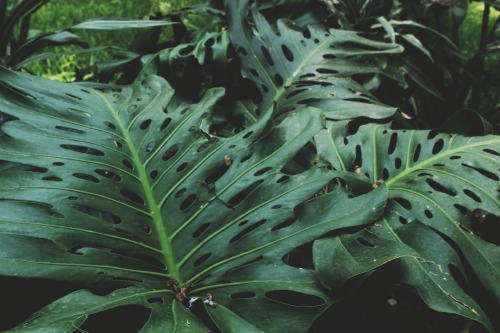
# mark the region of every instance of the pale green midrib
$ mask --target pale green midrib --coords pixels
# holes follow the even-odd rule
[[[160,210],[158,206],[147,174],[144,165],[142,164],[136,148],[128,130],[118,114],[119,111],[115,110],[106,98],[99,92],[97,92],[106,105],[110,113],[114,118],[130,151],[133,164],[137,171],[139,180],[144,190],[146,205],[152,211],[147,213],[153,221],[157,234],[164,262],[167,269],[168,276],[180,283],[182,285],[180,272],[174,258],[172,245],[170,240],[168,237],[168,231],[164,225]]]
[[[405,177],[409,174],[417,170],[421,169],[425,166],[435,161],[445,157],[453,154],[463,152],[481,146],[489,145],[490,144],[499,143],[499,139],[491,139],[493,140],[483,141],[477,143],[459,147],[454,149],[449,150],[445,150],[443,153],[439,153],[430,158],[425,160],[406,169],[402,172],[394,177],[389,179],[385,183],[389,187],[400,179]]]

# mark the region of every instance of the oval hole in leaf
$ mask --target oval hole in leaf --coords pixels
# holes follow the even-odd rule
[[[462,215],[466,216],[468,212],[468,209],[465,207],[459,204],[454,204],[454,206]]]
[[[438,132],[433,130],[430,130],[427,136],[428,141],[429,140],[432,140],[434,138],[438,135]]]
[[[453,160],[461,159],[461,156],[455,155],[453,156],[452,156],[448,159]]]
[[[160,131],[162,131],[166,129],[171,122],[173,120],[170,118],[166,118],[163,122],[160,128]]]
[[[385,182],[389,177],[389,172],[387,168],[384,168],[382,174],[382,178]]]
[[[484,152],[491,154],[495,156],[500,156],[500,152],[499,154],[498,152],[488,148],[483,149]]]
[[[267,222],[266,218],[261,220],[248,227],[239,233],[229,240],[229,243],[233,243],[241,239],[245,236],[253,231]]]
[[[214,183],[222,177],[230,167],[224,163],[219,166],[206,177],[205,182],[206,184],[210,184]]]
[[[430,219],[431,218],[433,218],[433,215],[431,211],[427,209],[424,211],[425,216]]]
[[[315,71],[321,74],[337,74],[340,72],[336,70],[331,68],[319,68]]]
[[[401,224],[407,224],[408,222],[408,220],[402,216],[401,217],[400,215],[398,219]]]
[[[294,60],[294,56],[292,52],[287,46],[283,44],[281,47],[282,49],[282,51],[285,57],[289,62],[293,62]]]
[[[402,160],[400,158],[396,158],[394,162],[395,162],[395,167],[396,169],[400,169],[402,165]]]
[[[249,221],[250,220],[243,220],[242,222],[241,220],[238,224],[238,226],[242,226],[246,225]]]
[[[108,170],[100,169],[96,169],[95,172],[100,175],[113,181],[117,182],[121,181],[121,177],[117,174]]]
[[[211,253],[206,253],[208,254],[205,254],[200,257],[194,262],[193,266],[196,267],[197,267],[206,261],[211,255]]]
[[[134,168],[132,164],[129,160],[122,160],[122,164],[127,168],[130,170],[133,170]]]
[[[100,181],[95,177],[91,175],[82,173],[74,173],[73,176],[77,178],[85,180],[91,182],[95,183],[99,183]]]
[[[295,218],[291,218],[274,226],[271,230],[273,232],[278,230],[283,229],[289,226],[290,226],[295,223],[296,219]]]
[[[106,121],[103,123],[109,128],[113,130],[116,130],[116,125],[113,124],[113,123]]]
[[[467,189],[465,189],[464,188],[463,193],[475,201],[479,203],[483,202],[482,201],[480,197],[478,195],[471,191]]]
[[[150,178],[153,180],[155,180],[158,176],[159,173],[158,170],[152,170],[150,173]]]
[[[151,298],[147,299],[147,302],[153,304],[162,304],[164,303],[163,299],[159,297],[154,297],[156,298]]]
[[[208,223],[205,223],[196,229],[193,234],[192,237],[195,238],[199,237],[201,234],[207,230],[211,223],[210,222],[206,222]]]
[[[277,204],[279,205],[275,205],[270,208],[272,209],[278,209],[283,207],[283,205]]]
[[[256,296],[255,292],[250,291],[246,291],[244,292],[240,292],[231,294],[231,299],[244,299],[253,298]]]
[[[265,180],[261,179],[253,183],[246,188],[235,195],[229,200],[227,201],[227,205],[230,207],[234,207],[240,203],[254,190]]]
[[[274,80],[277,86],[282,86],[284,82],[283,77],[279,74],[275,74],[274,76]]]
[[[421,150],[421,144],[418,144],[415,149],[413,156],[413,162],[415,162],[419,159]]]
[[[285,175],[281,177],[276,181],[279,184],[283,183],[289,180],[290,180],[290,176],[286,175]]]
[[[500,179],[497,175],[493,173],[488,171],[481,168],[479,168],[462,163],[462,166],[472,169],[476,171],[482,175],[490,179],[495,181],[499,181]]]
[[[269,52],[265,46],[263,46],[262,45],[261,50],[263,54],[265,59],[270,66],[273,66],[274,64],[274,62]]]
[[[439,183],[430,178],[428,178],[425,180],[429,185],[430,187],[439,192],[444,193],[450,196],[455,197],[457,193],[445,187]]]
[[[140,229],[147,234],[150,234],[152,231],[150,226],[144,222],[139,222],[138,224]]]
[[[140,128],[141,130],[145,130],[145,129],[149,128],[150,125],[152,121],[151,119],[147,119],[145,120],[140,124]]]
[[[188,208],[196,201],[197,197],[195,194],[190,194],[181,204],[179,208],[182,211],[186,210]]]
[[[131,201],[140,205],[145,205],[145,201],[144,200],[141,196],[134,192],[128,189],[124,188],[120,190],[120,193],[126,198]]]
[[[289,99],[299,94],[308,90],[309,89],[300,88],[302,89],[297,89],[288,94],[285,98],[285,99]]]
[[[42,180],[49,181],[54,181],[58,182],[63,180],[62,179],[58,177],[54,176],[46,176],[48,177],[43,177]]]
[[[59,130],[68,132],[78,134],[86,134],[86,132],[81,130],[76,129],[63,126],[56,126],[55,128]]]
[[[185,188],[181,188],[183,189],[178,190],[174,195],[175,198],[179,198],[180,197],[185,193],[187,189]]]
[[[59,146],[61,147],[61,148],[80,153],[97,156],[105,156],[104,152],[101,151],[93,148],[78,145],[74,145],[64,144]]]
[[[275,290],[264,293],[267,299],[281,303],[299,307],[315,307],[324,305],[325,301],[320,297],[295,291],[289,290]]]
[[[434,155],[438,153],[443,149],[444,145],[444,141],[441,137],[440,139],[436,141],[434,145],[432,150],[432,154],[434,154]]]
[[[176,143],[166,150],[162,157],[163,162],[164,161],[167,161],[174,157],[180,149],[181,148],[181,144],[180,143]]]
[[[239,162],[242,163],[250,159],[253,155],[253,153],[250,153],[248,154],[242,158],[243,159]]]
[[[272,167],[266,167],[260,170],[255,173],[254,172],[254,176],[258,176],[262,175],[271,170],[272,170]]]
[[[185,170],[188,167],[189,163],[190,162],[185,162],[180,165],[179,166],[176,170],[177,172],[181,172]]]
[[[394,133],[392,133],[388,147],[388,150],[387,152],[390,156],[395,150],[397,145],[397,141],[398,135],[395,131]]]
[[[264,256],[260,255],[255,258],[251,260],[240,265],[234,267],[229,270],[227,272],[234,271],[241,268],[258,262],[262,260]]]
[[[412,208],[411,202],[406,199],[402,198],[393,198],[393,200],[397,202],[400,205],[407,210],[411,210]]]
[[[255,77],[259,77],[259,75],[258,71],[252,68],[249,69],[249,70],[251,74]]]

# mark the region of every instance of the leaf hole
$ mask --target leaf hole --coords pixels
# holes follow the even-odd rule
[[[120,190],[120,193],[127,199],[135,203],[143,206],[145,205],[145,201],[144,200],[141,196],[134,192],[128,189],[124,188]]]
[[[200,257],[194,262],[193,266],[196,267],[197,267],[204,263],[211,255],[211,253],[206,253],[208,254],[205,254]]]
[[[430,219],[433,218],[433,215],[431,211],[427,209],[424,211],[425,216]]]
[[[293,62],[294,60],[294,56],[292,52],[287,46],[283,44],[281,47],[282,49],[282,51],[285,57],[289,62]]]
[[[100,169],[96,169],[95,172],[101,176],[102,176],[111,180],[117,182],[121,181],[121,177],[117,174],[108,170]]]
[[[53,181],[58,182],[62,181],[62,178],[54,176],[49,176],[41,178],[46,181]]]
[[[382,178],[385,182],[389,177],[389,172],[387,168],[384,168],[382,174]]]
[[[264,256],[260,255],[255,258],[251,260],[240,265],[234,267],[227,271],[234,271],[241,268],[258,262],[262,260]]]
[[[197,196],[194,194],[189,194],[191,195],[187,196],[181,204],[179,208],[182,211],[184,211],[192,205],[197,200]]]
[[[280,184],[285,182],[291,179],[290,176],[286,175],[285,175],[281,177],[275,182],[279,184]]]
[[[400,158],[396,158],[395,161],[395,167],[396,169],[400,169],[402,165],[402,160]]]
[[[254,191],[264,180],[261,179],[253,183],[246,188],[235,195],[229,200],[227,201],[227,205],[230,207],[234,207],[241,203],[244,199],[250,195],[250,193]]]
[[[484,176],[494,181],[499,181],[500,179],[497,175],[493,173],[488,171],[481,168],[476,167],[462,163],[462,166],[472,169]]]
[[[161,126],[160,127],[160,131],[164,131],[168,126],[171,123],[172,119],[170,118],[166,118],[163,122]]]
[[[150,226],[147,223],[143,222],[138,222],[138,225],[141,230],[145,233],[147,234],[151,234],[152,230]]]
[[[165,152],[162,156],[162,160],[165,161],[167,161],[171,159],[177,154],[181,147],[181,145],[180,143],[176,143],[165,151]]]
[[[132,164],[129,160],[124,160],[126,159],[122,160],[122,164],[127,168],[130,170],[134,170],[134,168]]]
[[[322,58],[323,56],[323,58],[328,60],[332,60],[337,58],[338,57],[333,54],[323,54]]]
[[[390,155],[395,151],[397,144],[398,135],[395,131],[394,133],[392,133],[388,147],[387,153]]]
[[[243,220],[242,222],[241,220],[238,224],[238,226],[242,226],[246,225],[249,221],[250,220]]]
[[[67,199],[73,201],[78,200],[78,197],[74,196],[68,196]]]
[[[270,300],[289,305],[299,307],[318,307],[324,305],[325,301],[321,297],[290,290],[273,290],[265,293],[266,298],[270,299]]]
[[[55,128],[62,131],[78,134],[86,134],[86,132],[84,131],[72,128],[63,126],[56,126]]]
[[[74,145],[64,144],[59,146],[61,147],[61,148],[72,151],[80,153],[82,153],[95,156],[104,156],[104,152],[100,151],[100,150],[88,147],[78,145]]]
[[[315,71],[321,74],[333,74],[331,75],[337,74],[340,72],[336,70],[331,68],[319,68]]]
[[[282,86],[284,82],[283,77],[279,74],[275,74],[274,76],[274,80],[277,86]]]
[[[412,206],[409,200],[402,198],[393,198],[394,202],[395,201],[405,209],[407,210],[411,210],[412,208]]]
[[[193,238],[197,238],[198,237],[206,231],[209,227],[211,223],[209,222],[207,222],[202,225],[195,230],[192,236]]]
[[[401,224],[407,224],[408,222],[408,220],[402,216],[401,217],[400,215],[398,219]]]
[[[308,90],[309,89],[300,88],[302,89],[296,89],[289,93],[285,98],[286,100],[291,98],[299,94]]]
[[[266,47],[262,46],[261,49],[262,52],[266,61],[270,66],[274,66],[274,62],[269,52]]]
[[[464,188],[463,193],[475,201],[479,203],[483,202],[482,201],[480,197],[475,193],[467,189],[465,189]]]
[[[495,156],[500,156],[500,153],[494,150],[488,148],[484,148],[486,149],[483,149],[483,151],[489,154],[491,154]]]
[[[251,152],[245,156],[241,159],[240,163],[242,163],[250,159],[253,155],[253,153]]]
[[[180,165],[179,166],[176,170],[177,172],[181,172],[185,170],[188,167],[189,163],[187,162],[185,162]]]
[[[187,189],[185,188],[181,188],[183,189],[178,190],[174,195],[175,198],[179,198],[180,197],[185,193]]]
[[[438,154],[444,147],[444,141],[441,137],[440,139],[436,141],[434,145],[433,144],[432,154]]]
[[[55,166],[63,166],[66,165],[62,162],[53,162],[52,164]]]
[[[159,297],[154,297],[156,298],[151,298],[147,299],[147,302],[151,304],[162,304],[164,303],[163,299]]]
[[[452,156],[448,159],[453,160],[461,159],[461,156],[455,155],[453,156]]]
[[[431,130],[430,130],[427,136],[427,139],[430,140],[434,139],[439,133],[437,131]]]
[[[265,219],[263,219],[259,221],[248,227],[229,240],[229,243],[233,243],[240,240],[241,239],[258,228],[259,227],[266,223],[268,221]]]
[[[105,120],[104,125],[113,130],[116,130],[116,125],[110,122],[106,121]]]
[[[421,149],[421,144],[418,144],[415,149],[415,150],[413,154],[413,162],[417,162],[418,158],[419,160]]]
[[[256,69],[250,68],[250,70],[249,70],[251,74],[255,77],[259,77],[259,73],[255,70]]]
[[[457,193],[452,190],[445,187],[439,183],[430,178],[428,178],[424,181],[426,181],[430,187],[439,192],[444,193],[450,196],[455,197]]]
[[[459,204],[454,204],[454,207],[464,216],[466,216],[468,213],[468,209],[465,207]]]
[[[272,209],[279,209],[283,207],[283,205],[279,204],[277,205],[275,205],[270,208]]]
[[[291,218],[272,227],[271,231],[274,232],[285,228],[290,226],[296,222],[296,220],[295,218]]]
[[[65,93],[66,95],[77,100],[82,100],[82,98],[78,96],[68,93]]]
[[[254,176],[260,176],[264,174],[273,169],[272,167],[266,167],[260,170],[255,173],[254,172]]]
[[[91,182],[95,183],[99,183],[100,181],[95,177],[91,175],[82,173],[74,173],[73,176],[77,178],[85,180]]]
[[[150,127],[152,121],[151,119],[147,119],[145,120],[140,124],[140,128],[141,130],[145,130]]]
[[[159,173],[158,170],[152,170],[149,175],[150,177],[150,179],[154,180],[158,177]]]

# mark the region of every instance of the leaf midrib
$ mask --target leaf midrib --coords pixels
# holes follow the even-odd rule
[[[115,120],[118,127],[122,134],[125,142],[129,149],[131,155],[132,163],[137,171],[138,178],[144,191],[146,207],[150,208],[150,212],[142,212],[150,216],[157,232],[157,236],[160,246],[164,262],[166,266],[168,276],[178,282],[182,285],[181,277],[179,269],[174,259],[172,244],[168,236],[168,231],[163,221],[159,207],[157,204],[145,167],[142,163],[138,154],[138,150],[133,141],[127,126],[123,122],[119,114],[119,110],[115,110],[111,104],[103,94],[97,91],[96,92],[102,100]]]

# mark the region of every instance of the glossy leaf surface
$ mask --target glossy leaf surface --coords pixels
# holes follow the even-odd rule
[[[0,274],[11,276],[46,278],[82,284],[91,291],[78,291],[62,298],[35,313],[25,325],[17,327],[16,332],[33,332],[41,327],[68,332],[81,325],[89,315],[131,303],[151,310],[151,315],[140,332],[203,332],[207,330],[186,307],[176,300],[167,283],[170,279],[190,286],[190,296],[203,298],[209,291],[221,308],[209,309],[216,325],[236,331],[241,325],[274,332],[303,332],[331,301],[319,286],[312,271],[286,265],[282,259],[291,250],[334,229],[369,223],[382,213],[387,198],[384,190],[353,198],[340,189],[308,201],[336,174],[321,163],[299,174],[284,174],[282,169],[311,138],[323,128],[323,115],[316,109],[304,109],[289,115],[282,123],[274,127],[269,124],[270,111],[251,127],[230,138],[215,137],[204,131],[217,102],[224,92],[220,89],[210,90],[198,104],[172,103],[173,91],[164,79],[152,76],[123,89],[103,92],[28,76],[0,69],[0,109],[11,118],[0,127],[0,157],[19,166],[4,169],[0,176]]]
[[[357,179],[366,178],[365,190],[372,184],[388,188],[390,198],[382,219],[368,230],[356,234],[316,242],[315,261],[323,282],[332,288],[338,288],[349,278],[372,270],[391,260],[404,257],[399,263],[403,273],[403,281],[414,286],[428,306],[438,311],[453,313],[475,320],[492,330],[489,322],[478,304],[467,293],[467,275],[461,259],[462,255],[490,293],[499,301],[500,265],[500,247],[482,239],[481,226],[474,217],[481,211],[497,214],[499,205],[499,162],[500,140],[496,136],[474,137],[464,137],[459,135],[439,134],[429,131],[391,130],[385,125],[366,125],[359,128],[355,134],[349,134],[348,126],[337,124],[331,128],[331,132],[324,131],[316,137],[320,153],[339,170],[356,170],[361,173]]]

